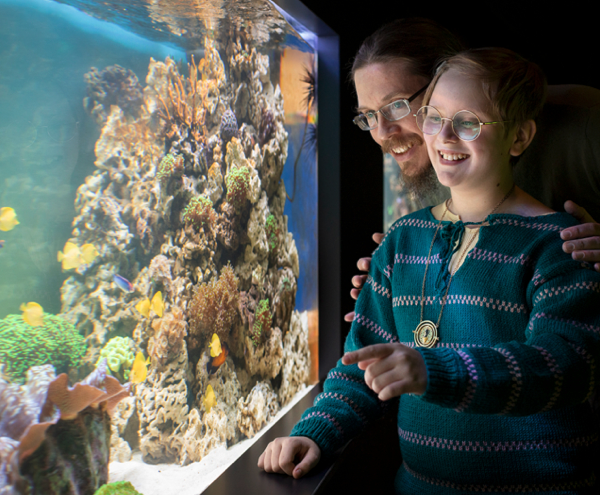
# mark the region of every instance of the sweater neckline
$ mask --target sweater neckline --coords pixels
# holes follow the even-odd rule
[[[490,214],[483,220],[479,222],[464,222],[464,225],[482,225],[486,224],[491,225],[497,220],[504,219],[511,219],[529,222],[537,222],[557,216],[561,216],[565,214],[561,212],[555,212],[534,216],[525,216],[509,213],[496,213]],[[438,222],[440,221],[433,215],[432,210],[434,206],[430,206],[426,208],[427,214],[433,222]],[[442,220],[442,224],[455,223],[450,220]],[[458,218],[457,215],[452,214],[453,216]],[[549,224],[554,222],[545,222]]]

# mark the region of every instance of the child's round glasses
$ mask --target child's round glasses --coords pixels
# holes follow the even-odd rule
[[[473,141],[479,136],[483,125],[488,125],[509,122],[507,121],[481,122],[477,115],[470,111],[464,110],[457,112],[451,119],[442,117],[439,111],[434,106],[424,106],[419,109],[415,115],[417,124],[420,130],[425,134],[430,135],[437,135],[441,130],[445,120],[452,121],[452,127],[455,134],[459,139],[466,141]]]

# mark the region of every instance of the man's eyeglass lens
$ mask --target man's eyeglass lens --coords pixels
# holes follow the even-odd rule
[[[363,130],[371,130],[377,127],[378,123],[378,119],[377,114],[380,113],[387,120],[391,122],[402,119],[410,113],[410,106],[404,98],[393,102],[383,107],[377,111],[364,113],[357,115],[352,121]]]
[[[481,129],[481,122],[475,114],[469,111],[465,110],[457,112],[452,119],[442,117],[440,113],[434,107],[426,106],[418,110],[416,117],[417,124],[423,133],[429,135],[434,135],[439,133],[442,128],[444,120],[451,120],[454,133],[461,139],[467,141],[475,140],[479,136]]]

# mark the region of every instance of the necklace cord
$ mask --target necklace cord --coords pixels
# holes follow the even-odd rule
[[[417,330],[423,322],[424,304],[424,294],[428,269],[430,262],[432,249],[446,213],[449,211],[449,202],[453,198],[449,198],[444,204],[444,210],[436,228],[429,250],[422,285],[420,320]],[[451,282],[455,273],[465,260],[468,255],[471,246],[477,235],[473,235],[468,243],[464,252],[460,260],[458,260],[450,274],[450,278],[446,285],[446,290],[441,300],[441,307],[437,322],[435,324],[435,330],[438,330],[446,302]],[[450,244],[451,256],[458,251],[462,242],[464,231],[464,223],[459,237],[456,241],[454,233],[448,242],[459,242],[452,250],[452,246],[454,245]],[[498,209],[508,198],[514,190],[515,184],[513,183],[512,187],[504,197],[487,216],[494,214]],[[418,331],[415,331],[415,343],[420,346]],[[439,339],[437,337],[431,341],[432,345]],[[481,224],[478,228],[480,230]]]

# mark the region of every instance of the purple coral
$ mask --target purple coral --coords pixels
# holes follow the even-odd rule
[[[238,125],[236,117],[234,113],[231,109],[227,109],[222,116],[221,121],[220,127],[220,131],[221,137],[224,143],[229,141],[233,137],[237,137],[238,133]]]

